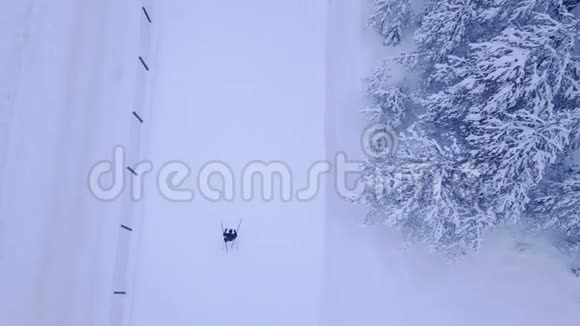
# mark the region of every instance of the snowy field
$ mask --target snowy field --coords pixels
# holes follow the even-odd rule
[[[56,1],[22,0],[10,2],[0,14],[0,226],[0,325],[27,326],[285,325],[394,325],[571,326],[580,323],[580,281],[569,272],[567,259],[538,239],[515,240],[506,232],[490,236],[484,250],[453,263],[403,241],[399,233],[383,227],[362,227],[365,209],[348,204],[336,194],[334,182],[328,177],[318,194],[308,201],[254,198],[245,201],[237,189],[231,202],[212,202],[197,192],[197,174],[205,164],[218,161],[230,166],[238,184],[245,166],[256,161],[281,161],[290,167],[296,189],[304,187],[311,164],[343,152],[352,160],[361,158],[360,137],[363,128],[361,80],[372,72],[384,50],[366,27],[366,3],[349,0],[240,1],[184,0],[142,0]],[[112,160],[114,147],[124,147],[124,190],[114,201],[100,201],[88,190],[88,173],[98,161]],[[194,189],[194,200],[179,202],[164,199],[155,181],[165,162],[184,161],[192,171],[180,187]],[[152,171],[144,174],[143,200],[131,200],[131,174],[125,168],[145,161],[152,162]],[[239,241],[229,253],[224,250],[220,224],[235,228],[243,216]],[[151,24],[141,8],[146,6]]]

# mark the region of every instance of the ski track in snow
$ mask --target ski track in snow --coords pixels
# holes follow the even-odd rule
[[[193,203],[166,202],[157,191],[153,181],[162,163],[177,159],[188,163],[193,170],[185,185],[195,189],[195,172],[210,160],[228,162],[238,178],[244,165],[254,160],[283,160],[291,166],[297,188],[302,186],[311,163],[343,151],[353,160],[361,156],[359,136],[362,127],[360,83],[385,54],[364,24],[366,14],[359,1],[319,0],[227,2],[174,0],[22,1],[11,3],[0,19],[2,40],[0,144],[0,325],[20,326],[241,325],[510,325],[577,325],[580,318],[580,283],[567,272],[563,259],[540,245],[519,253],[512,242],[500,236],[480,253],[452,265],[418,248],[405,246],[395,231],[359,226],[365,210],[349,205],[337,197],[331,181],[313,202],[242,201],[214,204],[197,195]],[[124,145],[127,165],[150,159],[155,169],[145,180],[145,200],[136,204],[128,198],[128,182],[123,196],[110,203],[99,202],[86,190],[87,173],[95,162],[111,158],[114,145]],[[220,222],[230,228],[243,218],[237,249],[226,255],[222,248]],[[154,24],[147,23],[140,8],[147,6]],[[151,69],[146,73],[137,59],[141,55]],[[145,121],[140,125],[131,114],[134,109]],[[120,223],[134,228],[131,233],[119,228]],[[127,291],[125,296],[112,295],[112,291]]]

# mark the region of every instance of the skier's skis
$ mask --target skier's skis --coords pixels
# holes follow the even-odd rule
[[[243,217],[242,217],[236,229],[236,232],[238,232],[240,228],[243,221]]]
[[[225,240],[224,238],[224,246],[227,254],[229,252],[228,248],[227,243]],[[223,222],[221,222],[221,229],[222,233],[221,233],[223,237],[224,231]]]
[[[239,230],[243,221],[243,217],[242,217],[236,229],[236,234],[239,234]],[[233,246],[236,239],[234,239],[231,244],[230,249],[232,249],[233,251]],[[226,242],[226,246],[227,248],[227,244]]]

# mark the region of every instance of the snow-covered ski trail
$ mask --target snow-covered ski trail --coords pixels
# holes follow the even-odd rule
[[[290,2],[255,0],[244,3],[234,2],[170,0],[157,3],[153,24],[162,31],[157,63],[151,70],[157,69],[156,85],[152,92],[152,111],[149,149],[146,158],[154,163],[156,171],[166,162],[181,161],[192,169],[184,185],[195,190],[193,202],[166,201],[154,186],[146,188],[144,205],[139,264],[134,277],[136,293],[131,325],[187,324],[224,325],[230,324],[251,325],[317,325],[319,316],[320,278],[322,249],[321,234],[324,213],[323,194],[308,202],[274,200],[265,202],[259,193],[251,200],[242,200],[240,190],[241,172],[246,165],[255,161],[279,160],[291,167],[296,188],[304,186],[311,165],[324,157],[323,111],[324,107],[324,1],[301,0]],[[196,188],[197,174],[205,164],[216,161],[226,163],[236,175],[236,198],[230,202],[214,202],[203,197]],[[223,216],[225,225],[238,223],[239,216],[244,216],[243,247],[227,256],[216,248],[216,227]],[[224,306],[228,306],[228,313],[223,313]],[[300,124],[300,134],[294,129]]]

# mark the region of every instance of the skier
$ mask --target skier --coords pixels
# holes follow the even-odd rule
[[[227,242],[225,243],[234,241],[237,237],[237,231],[232,229],[231,229],[224,231],[224,241]]]
[[[236,229],[232,229],[224,228],[222,222],[221,226],[222,230],[222,234],[224,241],[226,253],[228,250],[228,242],[232,242],[230,248],[233,248],[234,243],[237,238],[238,234],[238,231],[242,223],[243,219],[242,217]]]

